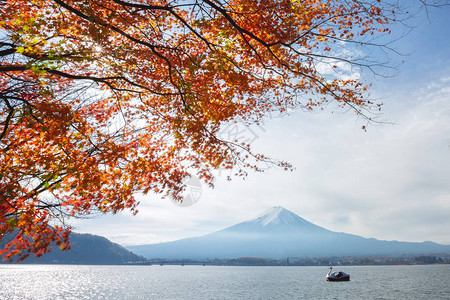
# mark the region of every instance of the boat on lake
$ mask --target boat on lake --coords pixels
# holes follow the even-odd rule
[[[326,276],[326,280],[329,281],[349,281],[350,279],[350,275],[346,273],[341,271],[337,272],[332,272],[332,267],[328,268],[330,269],[327,275]]]

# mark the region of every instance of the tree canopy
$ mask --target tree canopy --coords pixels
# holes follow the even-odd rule
[[[222,126],[240,117],[248,123],[257,122],[270,111],[287,111],[298,108],[312,110],[330,102],[368,118],[366,111],[379,109],[379,104],[369,101],[366,91],[368,87],[353,71],[363,69],[376,73],[385,65],[379,56],[388,47],[378,39],[390,33],[389,25],[401,19],[405,11],[396,1],[366,0],[196,0],[190,1],[158,0],[0,0],[0,237],[3,241],[2,258],[18,257],[22,259],[33,253],[39,256],[50,250],[53,243],[65,250],[69,245],[70,226],[66,222],[67,218],[84,216],[93,211],[117,213],[125,208],[137,213],[135,194],[152,192],[180,199],[184,180],[193,170],[206,184],[213,185],[215,169],[230,169],[234,174],[245,176],[247,170],[260,171],[260,162],[271,162],[289,170],[290,165],[253,152],[249,145],[235,140],[222,140],[218,134]]]

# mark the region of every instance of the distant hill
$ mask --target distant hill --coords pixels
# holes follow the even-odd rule
[[[279,206],[270,209],[262,215],[250,220],[204,236],[183,239],[176,241],[157,244],[151,244],[126,247],[132,251],[147,258],[187,259],[258,257],[271,258],[294,257],[349,256],[391,255],[414,254],[450,253],[450,245],[442,245],[431,242],[415,243],[410,242],[384,241],[371,238],[364,238],[356,235],[334,232],[318,226]]]
[[[46,263],[51,264],[55,263],[60,264],[114,264],[135,263],[143,260],[143,258],[135,254],[118,244],[114,243],[103,237],[90,234],[73,233],[70,235],[71,249],[67,251],[61,251],[58,247],[54,247],[54,250],[39,257],[35,257],[34,255],[30,255],[23,263]]]

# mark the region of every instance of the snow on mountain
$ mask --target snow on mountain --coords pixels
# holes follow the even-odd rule
[[[271,208],[255,218],[248,221],[247,222],[259,223],[263,226],[283,224],[288,224],[314,225],[295,214],[286,209],[281,206],[277,206]]]
[[[218,232],[232,232],[235,234],[272,235],[276,234],[279,235],[308,234],[316,234],[320,232],[324,233],[329,231],[306,220],[286,209],[280,206],[276,206],[271,208],[260,215],[247,221],[239,223],[235,225]]]

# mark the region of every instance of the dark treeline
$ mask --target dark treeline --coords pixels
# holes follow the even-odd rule
[[[311,258],[293,257],[277,259],[250,257],[244,257],[232,259],[207,259],[203,260],[181,259],[150,259],[147,263],[163,265],[202,265],[231,266],[317,266],[340,265],[407,265],[430,264],[450,264],[450,254],[439,254],[437,255],[407,256],[381,256],[359,257],[323,257]]]

